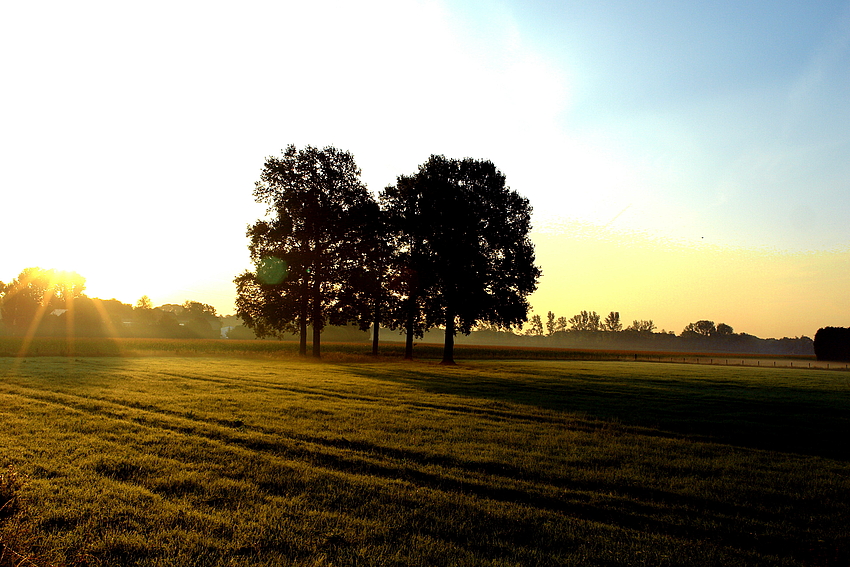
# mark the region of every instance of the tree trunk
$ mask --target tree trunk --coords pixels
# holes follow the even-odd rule
[[[405,326],[406,335],[404,360],[412,360],[413,358],[414,317],[412,305],[414,304],[411,299],[409,304]]]
[[[302,292],[302,302],[300,307],[299,320],[299,356],[307,356],[307,337],[308,291],[308,282],[305,280]]]
[[[312,356],[315,358],[321,358],[320,336],[321,338],[321,328],[314,323],[313,327],[312,348]]]
[[[315,358],[321,358],[321,333],[324,323],[322,319],[320,295],[320,284],[317,276],[314,280],[312,314],[311,321],[313,330],[312,343],[312,356]]]
[[[444,345],[443,358],[440,364],[445,365],[455,365],[455,362],[453,358],[453,354],[455,331],[455,316],[453,311],[447,309],[446,320],[445,340]]]
[[[379,338],[380,307],[379,301],[376,301],[374,313],[373,329],[372,352],[372,356],[378,356]]]

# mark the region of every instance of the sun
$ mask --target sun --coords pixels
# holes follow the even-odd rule
[[[18,357],[26,356],[35,337],[44,334],[65,340],[65,353],[69,356],[74,356],[76,338],[78,327],[76,323],[78,306],[81,301],[86,301],[97,314],[105,328],[107,337],[117,339],[118,334],[100,300],[87,298],[84,292],[87,281],[78,272],[32,267],[23,270],[18,277],[5,286],[3,297],[3,310],[4,324],[13,334],[23,337]],[[44,326],[47,316],[62,317],[55,322],[64,321],[64,325],[52,323]]]

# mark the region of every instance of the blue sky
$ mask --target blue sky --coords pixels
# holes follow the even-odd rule
[[[678,332],[689,322],[708,318],[760,336],[811,335],[822,325],[850,326],[850,227],[850,2],[480,2],[396,0],[281,2],[259,1],[234,4],[192,1],[129,3],[90,1],[10,4],[0,22],[0,174],[5,232],[16,236],[0,258],[0,280],[8,281],[27,265],[77,271],[87,278],[89,294],[133,303],[145,293],[157,304],[193,299],[232,313],[233,277],[248,266],[245,227],[263,213],[250,196],[264,158],[291,144],[333,145],[353,152],[369,187],[377,192],[400,174],[410,173],[432,153],[491,159],[535,208],[535,240],[544,275],[532,302],[537,312],[570,316],[581,310],[620,311],[624,319],[653,319],[659,327]]]
[[[708,237],[721,244],[777,247],[783,249],[815,249],[846,244],[847,231],[842,227],[850,193],[847,189],[850,111],[850,61],[848,57],[849,22],[848,3],[807,3],[777,2],[750,3],[610,2],[584,8],[568,3],[535,4],[529,11],[515,10],[521,30],[562,68],[574,67],[577,78],[571,107],[561,116],[564,130],[606,139],[606,145],[643,173],[644,192],[637,192],[621,222],[631,221],[631,227],[670,231],[677,237]]]

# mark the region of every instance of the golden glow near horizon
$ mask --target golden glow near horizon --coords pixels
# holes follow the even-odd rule
[[[544,270],[538,289],[530,298],[533,311],[545,318],[547,310],[568,318],[583,310],[596,311],[603,317],[611,311],[619,311],[625,327],[634,320],[652,319],[659,330],[672,331],[679,335],[687,324],[702,319],[731,325],[736,332],[752,334],[763,338],[806,335],[812,337],[818,328],[826,326],[850,326],[850,300],[846,291],[850,286],[850,250],[795,252],[743,249],[660,239],[647,234],[611,230],[584,223],[564,222],[532,232],[538,263]],[[167,283],[148,294],[156,305],[194,300],[212,304],[223,315],[235,313],[230,282],[209,281],[191,289],[168,289]],[[145,291],[135,290],[121,295],[110,290],[109,284],[120,283],[125,277],[112,273],[112,281],[98,282],[81,273],[86,279],[86,295],[103,299],[115,297],[126,303],[134,304]],[[51,286],[62,286],[57,279]]]
[[[647,235],[611,231],[577,223],[563,225],[559,231],[551,228],[532,234],[543,273],[538,290],[530,297],[536,313],[544,317],[549,310],[568,318],[583,310],[596,311],[604,317],[611,311],[619,311],[625,326],[637,319],[652,319],[659,328],[679,334],[688,323],[703,319],[730,324],[735,330],[764,338],[806,335],[812,337],[820,326],[850,326],[850,300],[846,291],[850,288],[850,250],[810,252],[787,252],[752,250],[661,240]]]

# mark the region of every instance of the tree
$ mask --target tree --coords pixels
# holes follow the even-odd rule
[[[598,331],[600,327],[600,315],[594,311],[590,312],[586,311],[582,311],[568,320],[571,331]]]
[[[634,320],[633,323],[625,330],[640,333],[651,333],[657,328],[652,320]]]
[[[267,215],[248,229],[250,255],[256,269],[237,276],[237,314],[260,337],[289,332],[299,333],[299,354],[306,355],[307,327],[312,326],[312,354],[320,357],[320,335],[326,324],[344,324],[359,317],[355,307],[347,301],[345,290],[361,267],[360,263],[364,229],[362,212],[374,201],[360,180],[360,173],[350,153],[329,146],[321,150],[310,146],[300,150],[290,144],[280,157],[267,157],[260,179],[255,185],[254,196],[256,201],[267,205]]]
[[[850,361],[850,328],[832,327],[826,327],[818,330],[815,335],[814,340],[814,351],[818,360],[842,361]]]
[[[556,319],[555,315],[552,311],[548,311],[547,316],[547,320],[546,327],[548,336],[552,336],[555,332],[556,328]]]
[[[152,309],[153,305],[151,300],[148,295],[143,295],[137,302],[135,306],[136,309]]]
[[[730,336],[734,334],[734,331],[732,327],[724,323],[717,324],[716,331],[717,335],[724,336]]]
[[[353,249],[353,253],[358,256],[360,269],[353,273],[348,285],[344,287],[342,302],[350,306],[358,315],[359,330],[365,330],[372,326],[372,356],[378,355],[380,325],[386,320],[391,328],[396,327],[392,322],[391,313],[395,306],[396,297],[390,290],[394,252],[391,233],[387,215],[382,211],[377,202],[371,201],[364,206],[362,212],[361,245]]]
[[[543,324],[540,315],[535,314],[531,317],[530,328],[526,331],[526,335],[531,336],[543,336]]]
[[[72,311],[72,315],[66,319],[73,322],[74,300],[82,296],[85,288],[85,279],[77,273],[31,267],[23,270],[15,280],[5,285],[2,301],[0,308],[5,325],[14,333],[35,333],[47,313],[55,309],[67,309]]]
[[[187,300],[182,304],[183,311],[180,315],[179,319],[185,330],[190,336],[201,338],[217,338],[221,336],[221,322],[213,306],[199,302]]]
[[[682,335],[684,336],[691,335],[695,335],[707,337],[712,336],[717,332],[713,321],[703,320],[696,321],[698,322],[688,324],[683,330]]]
[[[602,330],[610,332],[617,332],[621,331],[623,327],[620,318],[619,312],[613,312],[612,310],[602,323]]]
[[[217,317],[216,310],[213,306],[195,301],[186,300],[182,305],[183,309],[192,316],[202,316]]]
[[[566,317],[562,316],[557,319],[555,327],[555,332],[563,332],[567,330],[568,326],[568,321]]]
[[[428,218],[423,214],[423,203],[428,197],[425,191],[425,185],[417,182],[416,176],[399,175],[394,185],[387,186],[381,194],[380,198],[392,251],[389,258],[390,278],[387,291],[396,299],[393,310],[389,313],[387,319],[391,328],[402,328],[405,333],[405,360],[413,360],[413,341],[415,337],[423,337],[428,326],[424,314],[425,305],[424,299],[432,291],[434,271],[431,266],[435,252],[430,249]]]
[[[453,364],[454,337],[458,331],[468,335],[478,322],[486,321],[507,329],[526,321],[529,307],[527,296],[536,289],[540,271],[535,264],[534,248],[529,238],[531,209],[527,200],[506,186],[505,177],[491,162],[467,158],[460,161],[433,154],[413,176],[400,176],[394,189],[385,191],[383,200],[393,217],[405,216],[410,222],[404,225],[395,224],[406,247],[400,253],[409,271],[405,304],[407,316],[425,327],[442,326],[446,329],[442,364]]]

